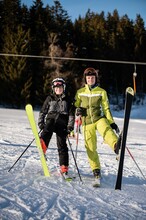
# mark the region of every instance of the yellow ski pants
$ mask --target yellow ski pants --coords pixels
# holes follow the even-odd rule
[[[89,163],[92,170],[96,169],[100,169],[100,163],[99,156],[97,150],[97,138],[96,129],[103,138],[106,144],[108,144],[114,151],[114,146],[118,139],[118,138],[112,128],[111,128],[109,123],[107,119],[106,118],[102,118],[93,124],[85,125],[83,127],[83,131],[85,144],[86,150],[88,157]]]

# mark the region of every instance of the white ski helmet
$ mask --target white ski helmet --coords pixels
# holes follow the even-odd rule
[[[55,78],[52,82],[52,89],[55,89],[53,88],[63,86],[63,89],[65,93],[66,84],[63,78]]]

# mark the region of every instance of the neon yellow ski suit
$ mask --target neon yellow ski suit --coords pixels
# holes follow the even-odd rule
[[[100,169],[100,164],[99,157],[97,151],[97,141],[96,130],[97,130],[107,144],[114,150],[114,146],[118,139],[118,138],[111,127],[110,124],[114,123],[114,121],[110,111],[108,98],[107,95],[106,91],[98,86],[90,90],[88,85],[86,84],[85,86],[77,91],[75,98],[75,106],[77,107],[81,107],[85,109],[85,115],[82,116],[82,125],[84,137],[85,145],[90,165],[90,166],[92,170],[96,169]]]

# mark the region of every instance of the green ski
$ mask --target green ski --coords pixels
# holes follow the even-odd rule
[[[46,160],[44,156],[44,154],[41,146],[40,139],[39,137],[37,128],[34,116],[32,105],[28,104],[27,104],[25,108],[26,109],[26,113],[31,127],[33,134],[35,138],[36,145],[38,149],[40,156],[40,158],[42,166],[44,173],[45,176],[50,176],[50,173],[47,165]]]

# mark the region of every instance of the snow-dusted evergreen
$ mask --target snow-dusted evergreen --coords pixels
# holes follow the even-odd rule
[[[102,171],[101,188],[92,188],[93,176],[88,163],[84,145],[83,135],[79,134],[79,141],[77,158],[77,162],[83,183],[81,183],[75,168],[74,160],[70,151],[70,174],[77,177],[71,182],[65,182],[59,172],[58,157],[55,134],[52,139],[47,154],[48,160],[47,162],[51,173],[51,177],[44,177],[39,157],[38,151],[34,143],[28,149],[12,170],[8,172],[9,169],[33,139],[32,132],[26,115],[25,110],[17,110],[0,108],[0,172],[0,219],[5,220],[35,220],[39,219],[48,220],[60,220],[64,219],[69,220],[80,220],[98,219],[107,220],[107,219],[134,220],[139,219],[146,220],[146,179],[144,179],[132,158],[126,150],[125,154],[124,169],[123,173],[122,190],[115,190],[115,185],[118,166],[118,162],[115,155],[98,134],[98,151],[100,156]],[[127,146],[143,173],[146,177],[146,105],[140,106],[133,105],[129,125],[127,142]],[[121,130],[123,123],[123,111],[113,113],[115,120]],[[74,153],[76,148],[76,140],[70,139]],[[39,112],[35,110],[35,117],[37,122]]]

